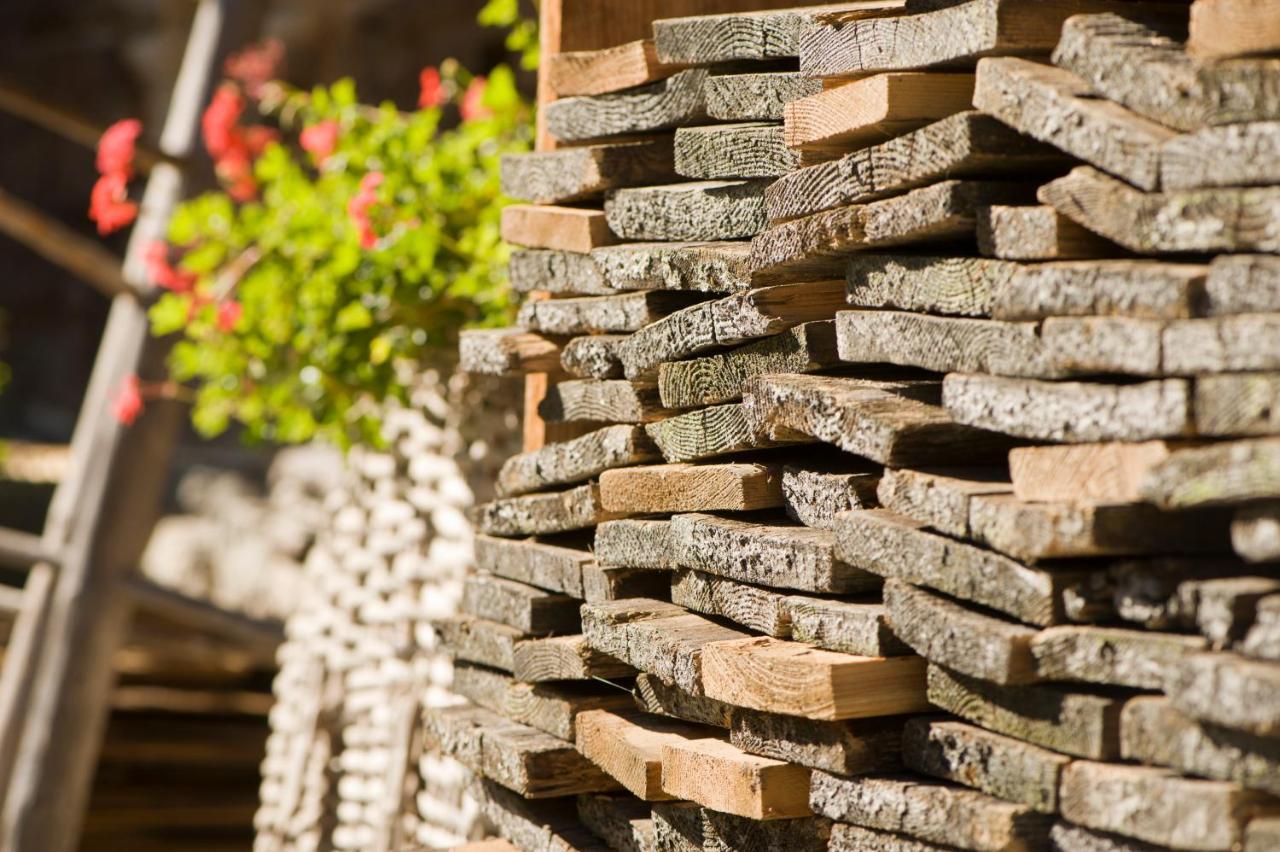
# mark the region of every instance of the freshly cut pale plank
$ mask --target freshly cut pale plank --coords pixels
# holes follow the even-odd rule
[[[1162,696],[1139,696],[1126,703],[1121,719],[1121,745],[1123,758],[1151,765],[1166,766],[1190,774],[1218,780],[1235,782],[1249,788],[1280,795],[1280,743],[1273,738],[1254,737],[1203,724],[1177,710],[1169,698]]]
[[[1119,756],[1119,718],[1127,695],[1115,697],[1098,693],[1072,690],[1052,685],[1000,686],[953,672],[932,663],[927,670],[928,699],[931,704],[989,730],[1059,752],[1090,759],[1113,759]]]
[[[523,632],[513,627],[465,615],[460,615],[434,620],[430,623],[445,650],[456,660],[479,664],[506,671],[513,671],[515,646],[526,637]]]
[[[582,635],[564,636],[524,640],[517,643],[514,648],[512,672],[517,680],[532,683],[554,681],[604,679],[626,677],[635,674],[630,666],[615,658],[590,647]]]
[[[971,526],[971,511],[974,498],[981,495],[1010,493],[1011,486],[1002,467],[975,467],[971,468],[901,469],[887,469],[882,477],[877,494],[880,505],[886,509],[958,539],[974,538],[974,532]]]
[[[981,212],[977,223],[977,238],[980,252],[985,256],[1009,260],[1046,261],[1086,258],[1105,258],[1122,254],[1123,250],[1059,214],[1052,208],[1044,206],[1010,206],[994,205]]]
[[[637,676],[633,696],[637,708],[647,713],[674,718],[718,728],[729,728],[733,708],[722,702],[689,692],[652,674],[642,673]]]
[[[1187,49],[1196,59],[1213,60],[1253,54],[1280,53],[1280,20],[1269,14],[1275,11],[1269,0],[1199,0],[1191,8]]]
[[[1280,77],[1280,59],[1246,59],[1204,64],[1196,63],[1178,40],[1185,32],[1186,12],[1178,10],[1161,21],[1140,21],[1137,16],[1123,17],[1119,14],[1080,15],[1065,23],[1052,61],[1082,77],[1100,95],[1161,123],[1180,130],[1195,130],[1202,126],[1280,119],[1280,92],[1275,84]]]
[[[974,235],[978,209],[991,204],[1024,203],[1030,200],[1029,188],[1024,184],[947,180],[892,198],[823,212],[770,227],[752,240],[752,268],[758,272],[769,273],[789,272],[817,275],[843,269],[842,256],[855,252],[892,246],[960,239]]]
[[[662,786],[672,797],[688,800],[717,811],[759,820],[796,818],[808,815],[809,770],[786,762],[748,754],[726,742],[714,739],[691,739],[684,742],[664,744],[662,748]]]
[[[605,427],[569,441],[547,444],[542,448],[513,456],[502,465],[496,480],[496,489],[499,496],[508,497],[586,481],[610,469],[654,461],[659,458],[659,452],[641,426],[616,425]]]
[[[603,522],[596,529],[593,551],[596,557],[602,565],[620,566],[656,570],[676,568],[674,540],[670,520],[626,519]]]
[[[1010,274],[1003,277],[992,289],[991,316],[1005,320],[1040,320],[1052,317],[1077,316],[1119,316],[1156,319],[1180,319],[1195,316],[1205,286],[1207,267],[1199,264],[1181,264],[1142,260],[1089,260],[1010,266]]]
[[[475,565],[478,570],[547,590],[581,598],[583,593],[582,574],[584,567],[594,562],[593,554],[587,550],[529,539],[524,540],[501,538],[480,534],[474,540]]]
[[[1034,625],[1045,626],[1063,621],[1062,595],[1065,588],[1080,577],[1078,572],[1057,567],[1029,566],[998,553],[927,531],[923,525],[888,511],[879,509],[850,511],[836,518],[836,556],[844,562],[885,577],[928,587],[959,599],[976,603]]]
[[[1280,667],[1272,661],[1252,660],[1236,654],[1221,652],[1211,652],[1188,656],[1169,672],[1168,693],[1178,710],[1203,721],[1260,736],[1274,737],[1280,730]]]
[[[473,511],[478,530],[489,535],[510,537],[547,534],[587,528],[623,515],[602,508],[599,488],[593,483],[561,492],[529,495],[496,500],[479,506]]]
[[[620,712],[597,710],[580,714],[577,723],[576,744],[579,752],[634,795],[645,801],[668,800],[674,798],[662,789],[662,749],[665,744],[678,744],[712,735],[712,730],[635,712]]]
[[[971,65],[978,57],[1003,54],[1046,55],[1056,44],[1064,20],[1072,15],[1114,9],[1143,8],[1138,4],[1092,0],[1068,0],[1047,5],[1033,0],[974,0],[955,4],[924,4],[926,10],[913,14],[909,3],[906,14],[859,18],[855,15],[829,14],[802,34],[800,50],[801,70],[811,76],[853,76],[881,70]]]
[[[1178,134],[1115,103],[1095,97],[1090,86],[1070,71],[1013,57],[983,59],[978,65],[974,102],[978,108],[1031,137],[1054,146],[1082,160],[1148,191],[1160,187],[1161,148]]]
[[[1142,487],[1144,498],[1166,509],[1232,504],[1280,497],[1280,439],[1257,439],[1208,445],[1204,447],[1179,451],[1151,469]]]
[[[924,698],[924,661],[916,656],[865,657],[820,650],[798,643],[759,637],[711,643],[702,649],[702,677],[704,692],[710,697],[741,707],[814,719],[850,719],[920,712],[928,706]]]
[[[550,592],[512,580],[487,575],[471,575],[464,583],[461,610],[475,617],[508,625],[526,634],[571,633],[579,632],[578,601],[568,595]]]
[[[706,117],[704,87],[708,72],[704,69],[689,69],[653,83],[618,93],[564,98],[546,104],[543,108],[548,132],[561,142],[579,142],[603,137],[654,132],[702,122]]]
[[[1076,761],[1064,770],[1061,792],[1062,816],[1071,822],[1101,831],[1123,832],[1126,836],[1179,849],[1229,850],[1239,848],[1243,839],[1245,823],[1255,814],[1273,812],[1276,806],[1265,794],[1245,790],[1233,783],[1185,778],[1169,770],[1151,767]],[[1134,808],[1129,803],[1141,801],[1145,807]]]
[[[1161,152],[1161,186],[1168,190],[1206,187],[1265,186],[1280,183],[1280,121],[1269,121],[1209,128],[1181,136],[1166,143]]]
[[[502,213],[501,234],[506,242],[531,248],[585,253],[597,247],[611,245],[617,241],[610,232],[602,210],[559,206],[543,206],[519,204],[505,207]]]
[[[605,511],[632,514],[681,512],[703,509],[713,511],[746,511],[781,506],[781,467],[776,464],[744,463],[720,463],[716,464],[672,464],[609,470],[600,475],[599,494]]]
[[[578,337],[566,342],[560,356],[560,366],[569,374],[585,378],[604,379],[620,379],[624,374],[618,351],[626,340],[626,335],[611,335],[601,334]]]
[[[828,320],[805,323],[773,336],[728,352],[679,362],[660,364],[658,370],[659,393],[664,405],[674,409],[689,408],[738,400],[742,398],[744,385],[753,377],[773,373],[803,373],[835,366],[838,362],[834,322]]]
[[[1046,848],[1051,816],[1035,812],[1026,806],[1004,801],[977,791],[942,783],[930,783],[911,776],[873,775],[846,778],[823,772],[815,772],[811,782],[811,803],[815,812],[839,821],[938,843],[954,844],[960,848],[982,852],[1008,852]]]
[[[951,460],[958,451],[975,461],[1000,457],[1008,450],[1008,441],[994,434],[958,425],[938,406],[937,382],[917,379],[883,380],[776,374],[759,376],[749,380],[743,392],[748,415],[757,433],[776,434],[783,430],[804,433],[848,452],[887,465],[923,465]]]
[[[709,852],[713,850],[747,850],[786,849],[790,852],[826,852],[828,837],[832,828],[830,821],[822,818],[804,817],[763,821],[720,812],[686,802],[654,803],[653,810],[657,848],[663,852]]]
[[[702,297],[693,294],[661,291],[643,291],[611,295],[531,300],[520,308],[517,323],[525,329],[551,335],[571,335],[634,332],[674,311],[685,307]]]
[[[766,191],[766,212],[773,223],[849,205],[865,203],[902,190],[918,187],[943,178],[968,178],[1045,173],[1066,163],[1065,158],[1052,148],[1028,139],[995,119],[971,110],[965,110],[891,139],[858,150],[830,162],[810,166],[776,180]]]
[[[862,308],[892,309],[934,314],[986,317],[991,315],[995,296],[1009,289],[1008,282],[1024,269],[1020,264],[995,259],[968,257],[941,257],[929,255],[885,255],[868,254],[854,256],[849,262],[847,272],[847,299],[850,304]]]
[[[805,23],[820,12],[849,9],[884,10],[900,8],[904,0],[871,0],[814,7],[743,12],[663,19],[654,22],[655,42],[659,59],[664,62],[678,62],[701,65],[738,61],[794,58],[798,55],[801,31]]]
[[[605,204],[607,220],[612,231],[623,239],[634,240],[706,241],[730,240],[754,236],[765,227],[764,192],[767,179],[732,181],[706,181],[618,190],[610,194]]]
[[[746,242],[715,242],[674,243],[670,242],[631,243],[594,250],[591,256],[608,285],[618,290],[645,289],[690,290],[699,292],[732,293],[752,287],[753,277],[749,267],[750,244]]]
[[[595,197],[610,188],[656,183],[675,178],[673,140],[667,137],[566,148],[554,151],[505,155],[501,164],[501,183],[504,194],[516,199],[537,204],[556,204]]]
[[[942,73],[894,72],[876,75],[834,87],[787,104],[784,109],[786,144],[792,148],[818,152],[842,152],[905,133],[972,107],[974,76],[967,73]]]
[[[608,295],[618,291],[606,284],[591,256],[580,252],[554,249],[524,249],[512,251],[508,269],[508,278],[513,290],[522,293],[544,292],[555,295]]]
[[[656,387],[650,384],[618,380],[583,379],[562,381],[551,386],[538,409],[539,416],[549,422],[651,423],[676,413],[662,406]]]
[[[863,656],[899,656],[910,654],[911,650],[891,630],[884,605],[878,602],[870,603],[793,596],[787,599],[791,621],[792,639],[827,650]]]
[[[942,399],[947,412],[958,423],[1034,440],[1079,443],[1105,441],[1141,441],[1185,436],[1192,432],[1189,408],[1191,394],[1188,382],[1176,378],[1123,385],[1064,382],[967,374],[950,374],[944,379]]]
[[[1036,670],[1044,679],[1159,690],[1165,688],[1168,674],[1177,668],[1186,657],[1207,647],[1205,637],[1164,634],[1142,630],[1075,625],[1046,628],[1035,635],[1030,644]]]
[[[672,535],[681,566],[747,583],[776,588],[792,588],[811,592],[845,593],[872,591],[879,588],[879,581],[872,575],[839,562],[832,555],[834,536],[828,531],[797,526],[775,525],[699,513],[676,516],[672,522]]]
[[[1052,502],[1073,500],[1084,504],[1131,503],[1141,501],[1141,484],[1152,467],[1168,458],[1175,446],[1165,441],[1148,441],[1140,443],[1113,442],[1092,444],[1054,445],[1013,448],[1009,454],[1009,466],[1014,493],[1018,500]]]
[[[904,716],[842,721],[820,721],[738,708],[734,710],[730,742],[747,752],[808,767],[843,774],[891,771],[901,768],[901,744]]]
[[[906,721],[902,746],[904,763],[912,770],[969,786],[1004,800],[1023,804],[1038,812],[1053,813],[1058,810],[1058,788],[1063,768],[1071,762],[1070,758],[1025,742],[956,720],[919,717]]]
[[[707,113],[713,118],[724,121],[781,121],[784,116],[784,105],[789,102],[822,91],[822,81],[810,78],[796,71],[781,71],[737,74],[713,74],[706,82]]]
[[[460,369],[466,372],[488,375],[519,375],[528,373],[554,371],[559,368],[561,345],[539,334],[519,329],[464,330],[460,336]]]
[[[925,659],[958,672],[999,684],[1031,683],[1039,679],[1031,652],[1031,641],[1037,632],[1025,626],[988,615],[890,577],[885,583],[884,595],[888,616],[897,636]]]
[[[757,449],[812,442],[807,436],[797,435],[792,439],[777,440],[758,437],[751,429],[741,405],[735,403],[679,414],[646,426],[645,431],[667,462],[688,462]]]
[[[868,508],[875,506],[880,470],[874,465],[842,458],[838,461],[815,460],[812,464],[790,465],[784,468],[783,481],[784,509],[789,517],[809,527],[820,529],[832,529],[836,514],[853,509]]]
[[[684,570],[677,572],[671,584],[671,601],[692,611],[725,619],[748,629],[779,638],[788,638],[791,631],[789,613],[783,593],[697,571]]]
[[[658,61],[655,46],[651,40],[640,40],[598,50],[560,52],[547,57],[546,74],[552,91],[560,97],[601,95],[644,85],[670,76],[679,71],[684,70],[685,66],[664,64]]]
[[[677,129],[675,137],[676,171],[685,178],[702,180],[779,177],[801,166],[801,155],[787,146],[783,126],[775,123],[741,123]]]

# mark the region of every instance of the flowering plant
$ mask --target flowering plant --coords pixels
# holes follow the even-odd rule
[[[354,441],[377,442],[379,402],[408,396],[406,365],[453,351],[461,326],[504,324],[511,312],[504,281],[508,253],[500,239],[499,161],[503,154],[528,148],[531,137],[529,108],[517,91],[513,72],[501,65],[486,78],[472,76],[451,61],[422,72],[419,110],[405,113],[388,103],[374,108],[359,103],[351,80],[306,92],[268,81],[261,64],[241,60],[239,77],[218,88],[202,120],[203,138],[224,188],[181,204],[171,222],[168,242],[152,245],[146,256],[150,278],[165,291],[149,311],[154,335],[182,335],[171,351],[169,387],[192,386],[193,422],[201,433],[214,436],[238,421],[249,438],[294,443],[321,436],[345,446]],[[116,417],[133,420],[149,390],[132,378],[117,398]]]

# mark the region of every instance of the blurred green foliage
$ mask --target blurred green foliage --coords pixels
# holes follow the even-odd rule
[[[539,63],[539,40],[536,20],[523,16],[520,10],[520,0],[488,0],[477,17],[480,24],[487,26],[503,27],[509,30],[506,40],[506,48],[519,55],[521,67],[526,70],[535,70]]]

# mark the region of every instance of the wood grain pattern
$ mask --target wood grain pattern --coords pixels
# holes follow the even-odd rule
[[[631,141],[623,141],[551,151],[505,155],[501,164],[501,185],[504,194],[516,199],[536,204],[558,204],[597,197],[610,188],[659,182],[674,179],[674,153],[672,136]]]
[[[562,52],[550,57],[545,71],[551,89],[559,97],[602,95],[640,86],[671,76],[687,66],[659,62],[654,44],[650,38],[595,50]]]
[[[502,212],[501,234],[503,240],[511,244],[533,248],[585,253],[595,248],[615,244],[616,238],[610,233],[602,210],[573,207],[516,204],[504,208]]]
[[[781,466],[776,464],[746,463],[719,463],[715,464],[668,464],[610,470],[600,476],[600,498],[605,511],[623,513],[664,513],[700,510],[719,511],[746,511],[781,506]]]

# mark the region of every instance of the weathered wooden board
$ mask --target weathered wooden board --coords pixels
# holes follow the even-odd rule
[[[561,381],[548,388],[547,395],[539,405],[539,415],[548,422],[580,422],[642,424],[654,422],[670,416],[676,412],[662,406],[656,385],[619,380],[582,379]]]
[[[776,180],[766,191],[766,209],[771,222],[785,221],[844,206],[865,203],[899,191],[919,187],[941,179],[1050,174],[1068,161],[1052,148],[1029,139],[990,117],[967,109],[907,133],[858,150],[830,162],[812,165]]]
[[[923,255],[892,255],[864,254],[851,257],[847,269],[847,299],[850,304],[862,308],[892,309],[936,314],[984,317],[991,315],[994,297],[1008,289],[1007,282],[1025,268],[1016,263],[984,258]]]
[[[588,602],[595,602],[637,597],[648,597],[666,600],[670,594],[670,572],[615,566],[601,566],[594,563],[584,567],[583,573],[584,595],[583,599]]]
[[[1252,660],[1239,655],[1223,652],[1209,652],[1188,656],[1169,672],[1168,693],[1179,710],[1200,720],[1251,734],[1274,737],[1280,730],[1280,667],[1271,661]]]
[[[950,374],[944,379],[942,397],[947,413],[958,423],[1026,439],[1076,443],[1106,441],[1140,441],[1187,436],[1193,431],[1189,411],[1191,392],[1188,382],[1176,378],[1122,385],[1078,382],[1062,382],[968,374]]]
[[[1280,408],[1276,405],[1280,387],[1280,374],[1268,372],[1264,373],[1229,373],[1199,376],[1195,381],[1193,406],[1197,433],[1206,436],[1236,437],[1280,435]]]
[[[563,98],[544,106],[546,125],[551,135],[561,142],[578,142],[619,135],[650,133],[703,122],[706,118],[704,87],[708,73],[705,69],[689,69],[652,83],[628,90],[611,94]]]
[[[802,159],[800,153],[787,146],[784,127],[775,122],[725,124],[702,127],[686,127],[678,129],[675,136],[676,172],[689,179],[705,180],[779,177],[799,167]]]
[[[781,465],[774,463],[723,463],[705,464],[670,464],[610,470],[600,475],[599,492],[605,511],[630,514],[686,512],[697,510],[720,511],[747,511],[781,506]]]
[[[516,722],[527,725],[569,742],[574,740],[578,715],[584,712],[602,710],[625,710],[633,705],[628,693],[595,684],[570,683],[554,684],[530,684],[517,681],[507,673],[485,667],[459,663],[454,668],[452,690],[470,701]]]
[[[829,820],[811,817],[760,821],[684,803],[655,803],[653,810],[658,850],[662,852],[712,852],[716,850],[787,849],[796,852],[825,852],[832,826]]]
[[[616,789],[614,781],[579,754],[571,744],[525,725],[513,722],[491,711],[478,707],[463,705],[429,710],[425,716],[427,730],[446,753],[478,772],[526,798],[543,798]]]
[[[579,752],[634,795],[645,801],[669,800],[673,797],[662,789],[662,750],[666,744],[680,744],[714,735],[711,729],[635,712],[597,710],[580,714],[577,725],[576,744]]]
[[[530,683],[618,678],[634,675],[632,667],[613,657],[589,646],[583,635],[571,635],[519,641],[514,647],[512,672],[517,680]]]
[[[731,293],[747,289],[753,285],[753,276],[749,266],[750,245],[746,242],[683,243],[661,242],[630,243],[596,250],[591,255],[608,285],[618,290],[641,289],[693,290],[698,292]]]
[[[1061,821],[1056,821],[1051,829],[1050,838],[1054,852],[1160,852],[1166,848],[1110,833],[1096,831]]]
[[[805,23],[819,12],[852,9],[872,11],[895,9],[903,6],[903,0],[871,0],[867,2],[854,2],[802,8],[739,12],[657,20],[653,26],[658,56],[661,61],[706,65],[729,62],[795,58],[799,53],[801,31]]]
[[[1002,320],[1040,320],[1052,317],[1079,316],[1117,316],[1156,319],[1183,319],[1195,315],[1202,299],[1208,268],[1203,265],[1141,260],[1091,260],[1008,266],[1010,274],[1002,276],[992,288],[991,315]]]
[[[472,788],[480,806],[484,818],[516,849],[540,848],[560,852],[603,852],[604,848],[592,834],[580,824],[570,799],[528,800],[491,780],[480,778]],[[489,849],[482,852],[502,852],[502,850]]]
[[[1089,84],[1069,71],[1013,57],[984,59],[978,65],[974,102],[978,108],[1031,137],[1054,146],[1105,171],[1122,178],[1141,189],[1154,190],[1160,187],[1160,163],[1162,146],[1176,137],[1176,132],[1108,100],[1096,98]]]
[[[556,370],[559,366],[561,348],[559,343],[538,334],[518,329],[464,330],[460,336],[460,369],[466,372],[487,375],[515,375]]]
[[[1125,254],[1124,250],[1059,214],[1052,208],[1044,206],[1012,206],[994,205],[981,211],[977,222],[977,237],[979,249],[984,256],[1009,260],[1034,261],[1048,261],[1084,258],[1106,258]]]
[[[577,599],[564,594],[550,592],[512,580],[489,575],[472,575],[465,580],[461,605],[462,611],[478,618],[507,625],[527,634],[575,633],[580,631]]]
[[[663,79],[683,70],[687,66],[666,64],[659,61],[653,41],[645,39],[597,50],[560,52],[548,57],[545,67],[545,73],[553,92],[560,97],[603,95],[637,87]]]
[[[620,237],[630,240],[699,241],[732,240],[754,236],[765,227],[764,192],[768,179],[704,181],[616,190],[605,201],[606,218],[612,231]]]
[[[1030,566],[991,551],[927,531],[923,525],[885,510],[860,510],[841,514],[836,521],[836,556],[843,561],[879,575],[931,588],[959,599],[977,603],[1039,627],[1063,621],[1062,595],[1065,588],[1080,578],[1079,567]]]
[[[928,701],[936,706],[991,731],[1062,753],[1097,760],[1113,759],[1119,756],[1119,719],[1126,697],[1048,685],[1000,686],[953,672],[934,664],[928,667]]]
[[[1268,0],[1204,0],[1191,6],[1187,50],[1199,60],[1211,60],[1256,54],[1272,54],[1280,52],[1280,21],[1266,13],[1273,11]]]
[[[604,379],[621,379],[624,373],[618,351],[626,339],[626,335],[612,335],[600,334],[574,338],[565,343],[560,356],[560,365],[568,374],[585,378]]]
[[[479,531],[484,534],[509,537],[549,534],[587,528],[624,515],[602,508],[600,489],[594,484],[588,484],[565,491],[521,496],[496,500],[476,507],[473,517]]]
[[[539,292],[556,295],[608,295],[618,291],[608,286],[591,256],[580,252],[554,249],[527,249],[513,251],[508,266],[508,280],[513,290],[522,293],[532,293]]]
[[[671,585],[671,601],[692,611],[725,619],[753,631],[780,638],[789,638],[791,630],[789,614],[784,593],[693,570],[683,570],[676,573]]]
[[[593,551],[602,565],[620,566],[643,569],[664,570],[676,567],[676,550],[670,520],[633,519],[603,522],[596,529]]]
[[[828,852],[863,852],[870,849],[879,852],[949,852],[957,847],[948,845],[936,844],[893,833],[837,822],[832,825]]]
[[[611,849],[623,852],[650,852],[656,848],[656,829],[649,805],[630,796],[619,796],[582,794],[577,797],[577,811],[580,822]]]
[[[503,208],[501,228],[502,239],[509,243],[530,248],[585,253],[595,248],[614,244],[618,240],[610,233],[602,209],[518,204]]]
[[[980,792],[949,784],[928,782],[906,775],[870,775],[848,778],[816,771],[811,780],[811,804],[815,812],[842,822],[942,844],[954,844],[960,848],[984,852],[1047,848],[1047,837],[1052,817]]]
[[[688,800],[717,811],[759,820],[796,818],[809,815],[808,796],[809,770],[786,762],[749,754],[722,740],[710,739],[692,739],[679,743],[667,743],[662,746],[662,788],[676,798]]]
[[[721,121],[783,121],[785,103],[822,91],[822,81],[808,77],[796,71],[773,71],[765,72],[730,74],[714,74],[708,78],[706,85],[706,102],[708,115]]]
[[[924,696],[924,661],[915,656],[863,657],[817,649],[802,644],[761,637],[711,643],[702,649],[702,682],[706,695],[741,707],[808,718],[832,720],[896,715],[923,711],[927,706]]]
[[[969,539],[975,537],[970,520],[973,498],[981,495],[1010,493],[1011,486],[1002,466],[985,467],[918,469],[886,469],[879,485],[877,494],[880,506],[957,539]]]
[[[829,650],[863,656],[902,656],[912,652],[894,633],[889,624],[886,609],[881,602],[860,602],[794,596],[787,598],[793,640]]]
[[[835,515],[852,509],[869,508],[876,506],[876,491],[880,477],[880,467],[841,457],[837,459],[817,459],[809,463],[788,465],[783,472],[784,509],[790,518],[807,526],[819,529],[833,529]]]
[[[1186,11],[1172,12],[1163,22],[1116,14],[1080,15],[1065,23],[1053,57],[1054,63],[1079,75],[1100,95],[1163,124],[1181,130],[1195,130],[1203,126],[1280,119],[1280,92],[1275,85],[1280,77],[1280,59],[1245,59],[1199,65],[1184,49],[1179,40],[1185,32]]]
[[[1058,808],[1058,789],[1063,768],[1071,762],[1071,758],[1040,747],[959,721],[918,716],[907,721],[903,732],[902,757],[907,767],[917,772],[966,785],[1003,800],[1023,804],[1041,813],[1055,813]]]
[[[1280,662],[1280,594],[1272,594],[1259,600],[1256,607],[1255,620],[1240,645],[1240,650],[1251,657],[1269,660],[1273,662]]]
[[[478,570],[550,591],[581,598],[583,594],[582,573],[584,568],[594,562],[593,554],[586,549],[530,539],[501,538],[480,534],[475,537],[474,548],[475,565]]]
[[[755,376],[776,373],[803,373],[831,367],[838,363],[834,321],[827,320],[805,323],[773,336],[726,352],[674,363],[661,363],[658,370],[659,393],[664,405],[676,409],[731,402],[742,398],[745,384]]]
[[[685,462],[706,459],[751,450],[811,442],[807,436],[797,435],[791,440],[776,440],[759,437],[751,428],[740,404],[732,403],[675,415],[645,427],[646,432],[668,462]]]
[[[1163,326],[1161,337],[1162,356],[1161,367],[1171,374],[1198,374],[1229,371],[1275,370],[1280,368],[1280,345],[1274,339],[1280,326],[1280,314],[1243,314],[1232,316],[1171,321]]]
[[[842,721],[819,721],[737,708],[733,712],[731,744],[747,752],[808,767],[846,775],[898,770],[902,763],[902,737],[904,716]]]
[[[1208,128],[1180,136],[1166,143],[1161,152],[1161,186],[1167,190],[1208,187],[1265,186],[1280,183],[1280,120]]]
[[[1151,469],[1142,487],[1144,498],[1167,509],[1231,504],[1280,497],[1280,440],[1265,438],[1221,443],[1177,452]]]
[[[676,516],[672,521],[672,534],[679,564],[685,567],[743,582],[775,588],[791,588],[811,592],[850,593],[874,591],[881,585],[875,576],[841,563],[833,557],[834,536],[830,531],[696,513]]]
[[[520,307],[517,322],[520,327],[549,335],[572,335],[634,332],[705,297],[695,294],[664,291],[641,291],[611,295],[530,300]]]
[[[454,659],[509,671],[514,669],[514,651],[516,644],[526,638],[524,632],[509,626],[464,615],[432,620],[431,625],[444,648]]]
[[[1164,689],[1169,675],[1189,656],[1208,647],[1204,637],[1095,626],[1058,626],[1040,631],[1031,641],[1031,651],[1035,658],[1035,669],[1043,679],[1158,690]]]
[[[618,187],[650,184],[675,179],[672,136],[568,148],[552,151],[505,155],[501,165],[501,183],[504,194],[516,199],[537,204],[555,204],[597,197],[606,190]]]
[[[973,99],[974,75],[966,73],[893,72],[875,75],[833,87],[789,103],[784,107],[785,141],[787,146],[809,152],[841,153],[908,132],[971,107]]]
[[[497,475],[496,490],[501,497],[509,497],[587,481],[610,469],[654,461],[661,455],[641,426],[615,425],[602,428],[572,440],[548,444],[541,449],[519,454],[505,461]]]
[[[733,710],[729,705],[701,695],[695,695],[650,673],[642,673],[637,676],[633,696],[637,708],[647,713],[670,717],[718,728],[728,728]]]
[[[937,404],[937,382],[919,379],[885,380],[773,374],[749,379],[743,392],[748,415],[758,433],[773,434],[783,429],[806,434],[851,453],[887,465],[923,465],[946,462],[961,451],[974,462],[1002,457],[1010,444],[998,435],[957,425]]]

